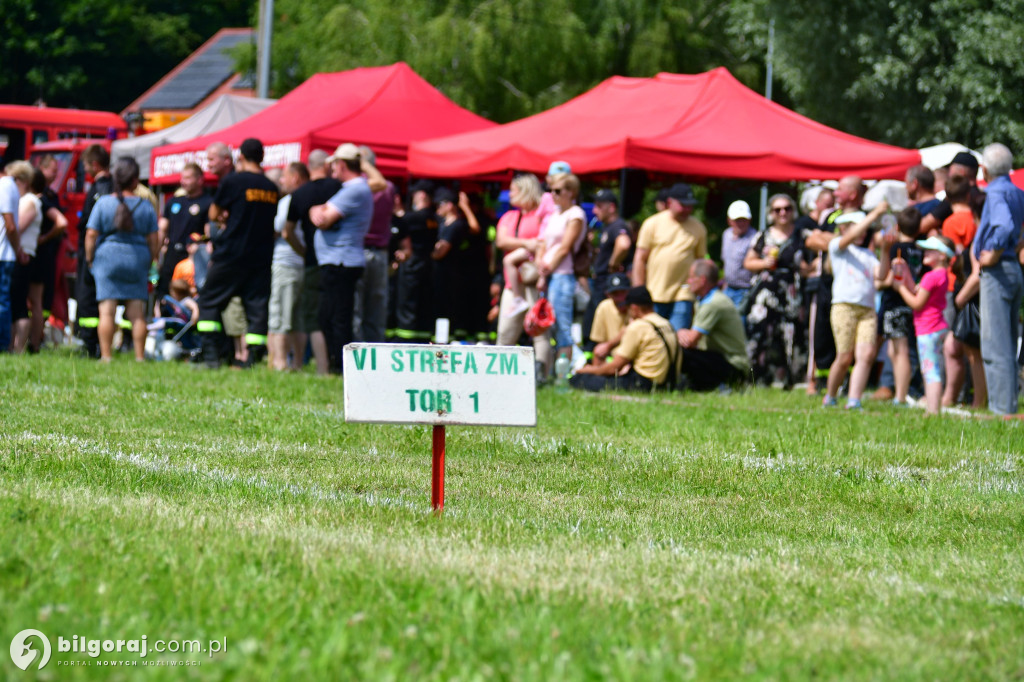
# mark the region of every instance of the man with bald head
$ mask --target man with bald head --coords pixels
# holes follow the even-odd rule
[[[824,225],[825,229],[813,231],[805,241],[807,248],[821,252],[818,268],[820,285],[815,295],[818,314],[815,318],[814,327],[809,331],[813,341],[814,354],[813,359],[817,376],[827,376],[829,370],[836,358],[836,349],[829,316],[826,312],[831,309],[833,276],[823,268],[827,255],[828,245],[835,235],[836,221],[844,214],[860,211],[865,191],[862,179],[858,176],[851,175],[840,179],[834,194],[837,207],[826,219]]]
[[[327,151],[317,149],[310,152],[307,162],[310,181],[304,184],[293,192],[282,235],[304,259],[304,269],[302,291],[299,303],[298,331],[309,336],[318,374],[327,375],[329,367],[329,358],[325,338],[319,322],[320,294],[320,270],[314,240],[316,229],[309,216],[310,208],[324,203],[341,189],[341,182],[331,176]]]
[[[206,147],[207,171],[216,176],[219,180],[234,171],[234,165],[231,150],[225,143],[219,142],[215,142]]]
[[[980,268],[980,291],[981,351],[986,379],[990,409],[997,414],[1016,414],[1018,406],[1018,383],[1017,344],[1020,330],[1019,311],[1024,293],[1024,281],[1021,270],[1021,260],[1024,256],[1022,229],[1024,225],[1024,192],[1016,187],[1008,177],[1013,164],[1013,156],[1005,145],[994,143],[987,146],[983,153],[982,167],[988,184],[986,201],[972,248]]]

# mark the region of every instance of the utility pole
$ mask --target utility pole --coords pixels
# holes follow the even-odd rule
[[[765,96],[770,102],[772,99],[773,62],[774,46],[774,17],[769,21],[769,35],[767,55]],[[760,195],[760,207],[759,228],[762,232],[766,226],[767,201],[768,197],[768,182],[762,183]]]
[[[259,9],[259,18],[257,36],[257,96],[264,99],[269,97],[269,87],[274,8],[274,0],[260,0]]]

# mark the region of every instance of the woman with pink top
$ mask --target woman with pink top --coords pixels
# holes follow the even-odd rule
[[[924,250],[924,265],[932,269],[921,277],[921,282],[915,285],[905,261],[894,262],[894,287],[913,311],[921,373],[924,380],[928,414],[939,414],[943,388],[942,373],[942,363],[944,340],[949,328],[944,315],[949,287],[948,268],[954,253],[952,241],[944,237],[931,237],[916,244]]]

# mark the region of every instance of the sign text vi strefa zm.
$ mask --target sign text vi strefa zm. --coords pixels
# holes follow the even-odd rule
[[[404,344],[353,344],[344,347],[344,396],[346,421],[356,422],[532,426],[536,426],[536,400],[534,354],[533,348],[511,346],[412,345]]]

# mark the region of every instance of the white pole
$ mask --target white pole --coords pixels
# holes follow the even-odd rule
[[[257,96],[264,99],[269,97],[269,86],[274,7],[274,0],[260,0],[257,57],[258,74],[257,79]]]
[[[770,102],[772,99],[773,62],[774,44],[774,17],[769,21],[769,37],[766,63],[766,77],[765,96]],[[768,198],[768,183],[763,183],[761,187],[760,198],[760,206],[759,229],[763,231],[766,227],[767,200]]]

